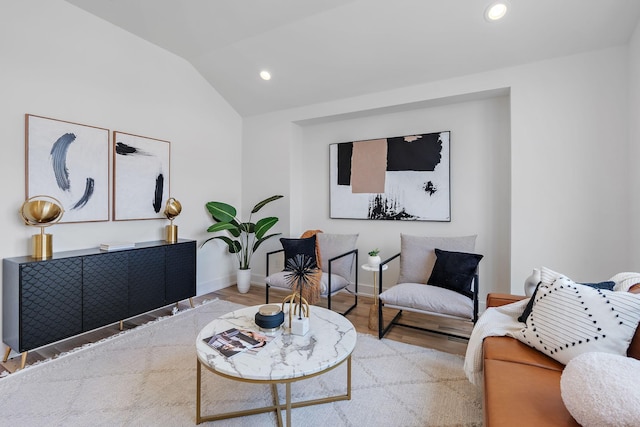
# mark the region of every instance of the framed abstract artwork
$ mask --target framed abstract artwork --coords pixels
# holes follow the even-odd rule
[[[450,131],[330,144],[330,218],[340,218],[386,220],[450,221]]]
[[[109,221],[109,130],[92,126],[33,115],[25,114],[25,128],[26,198],[42,195],[52,197],[60,201],[64,210],[64,214],[60,222],[65,223],[99,221]]]
[[[166,218],[163,214],[164,205],[169,197],[170,169],[170,142],[152,138],[114,131],[113,136],[114,159],[113,164],[114,171],[113,196],[113,220],[133,220]]]

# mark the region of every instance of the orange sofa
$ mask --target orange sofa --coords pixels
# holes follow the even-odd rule
[[[486,337],[483,342],[484,396],[484,425],[492,427],[533,426],[579,426],[566,408],[561,397],[560,380],[564,365],[513,338],[507,337]],[[492,293],[487,296],[487,307],[495,307],[515,302],[526,297]],[[628,356],[640,359],[640,329],[638,327],[627,353]]]

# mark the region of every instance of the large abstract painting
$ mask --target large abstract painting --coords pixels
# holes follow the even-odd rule
[[[42,195],[53,197],[61,202],[64,212],[61,222],[65,223],[109,220],[109,130],[101,128],[27,114],[25,118],[26,152],[26,198]]]
[[[450,131],[431,133],[379,139],[330,144],[330,178],[331,218],[343,218],[392,220],[450,221]]]
[[[164,204],[169,197],[170,159],[170,143],[166,141],[115,131],[113,135],[114,145],[114,208],[114,220],[129,220],[165,218],[163,214]]]

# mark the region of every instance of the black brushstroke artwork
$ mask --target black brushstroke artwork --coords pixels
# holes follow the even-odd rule
[[[68,191],[70,188],[69,172],[67,168],[66,161],[69,145],[75,141],[76,135],[72,133],[66,133],[58,138],[55,143],[54,143],[50,152],[52,162],[52,166],[56,181],[59,188],[64,191]]]
[[[387,171],[434,171],[436,166],[441,162],[442,143],[439,133],[417,135],[420,137],[412,141],[408,141],[403,137],[399,137],[387,138]]]
[[[387,220],[408,220],[417,219],[417,217],[406,212],[405,208],[401,206],[397,199],[391,199],[379,194],[370,199],[368,210],[368,219]]]
[[[94,191],[95,182],[93,178],[90,177],[86,179],[85,189],[83,196],[73,205],[72,210],[79,209],[85,206],[93,195]]]
[[[125,156],[130,155],[138,155],[149,156],[150,154],[138,149],[138,148],[131,146],[121,142],[117,142],[115,147],[116,153],[117,155],[121,155]]]
[[[417,135],[411,138],[413,140],[407,141],[408,137],[397,137],[387,138],[387,162],[386,171],[424,171],[433,172],[438,164],[441,162],[442,144],[439,133]],[[343,185],[347,186],[351,185],[351,166],[353,151],[353,142],[337,143],[337,185]]]
[[[155,194],[153,204],[154,212],[159,213],[161,208],[162,202],[163,190],[164,178],[162,172],[156,177]]]
[[[428,181],[428,182],[424,184],[423,188],[427,194],[428,193],[431,197],[434,194],[438,191],[436,186],[434,185],[432,181]]]
[[[353,143],[350,142],[346,143],[341,143],[337,145],[337,185],[345,185],[347,186],[351,184],[350,177],[351,179],[351,165],[353,149]]]

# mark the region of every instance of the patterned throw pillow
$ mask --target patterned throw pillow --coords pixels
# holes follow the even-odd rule
[[[522,330],[515,334],[515,338],[564,364],[568,363],[574,356],[591,351],[596,351],[614,354],[625,355],[640,320],[640,295],[596,289],[578,284],[563,276],[557,279],[549,286],[540,285],[537,290],[531,314],[526,320],[526,325]]]
[[[522,314],[518,319],[521,323],[526,323],[526,319],[527,319],[532,310],[538,288],[537,286],[533,293],[528,302]],[[596,289],[600,289],[612,291],[615,285],[615,282],[609,281],[594,283],[579,283],[579,285],[588,286]],[[541,282],[539,285],[543,283]]]

